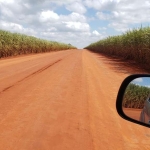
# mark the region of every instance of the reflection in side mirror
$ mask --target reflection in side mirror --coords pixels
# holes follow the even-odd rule
[[[139,77],[141,78],[137,78],[130,82],[126,88],[123,98],[122,103],[122,109],[125,115],[133,119],[146,124],[149,125],[150,125],[150,77]]]

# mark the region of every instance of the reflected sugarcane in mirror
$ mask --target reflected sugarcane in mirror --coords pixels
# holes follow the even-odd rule
[[[128,85],[125,91],[123,99],[122,104],[123,111],[125,115],[133,119],[150,125],[150,77],[140,77],[135,79],[131,82]]]

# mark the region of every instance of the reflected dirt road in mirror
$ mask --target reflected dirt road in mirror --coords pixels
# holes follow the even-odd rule
[[[138,120],[140,119],[140,115],[142,111],[142,109],[126,108],[123,108],[123,112],[124,112],[126,116],[128,116],[133,119]]]

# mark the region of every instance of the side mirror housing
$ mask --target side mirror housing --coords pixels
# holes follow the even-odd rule
[[[150,127],[150,75],[148,74],[134,74],[136,75],[131,75],[126,78],[125,78],[120,87],[117,97],[116,104],[116,108],[119,115],[124,119],[129,121],[146,127]]]

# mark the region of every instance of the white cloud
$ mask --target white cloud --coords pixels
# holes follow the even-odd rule
[[[137,78],[132,81],[134,82],[139,82],[139,83],[143,82],[143,79],[141,78]]]
[[[10,0],[4,1],[6,0],[0,0],[0,3],[4,3],[8,4],[16,2],[14,0]]]
[[[10,9],[6,8],[2,8],[1,11],[2,14],[7,17],[13,17],[13,14]]]
[[[15,23],[10,23],[2,21],[1,20],[0,28],[2,29],[6,29],[10,28],[12,31],[16,31],[21,30],[24,28],[20,25]]]
[[[39,20],[42,22],[53,21],[57,21],[59,18],[58,14],[54,13],[53,11],[47,10],[46,11],[42,11],[40,15]]]
[[[97,36],[99,36],[101,34],[97,31],[95,29],[92,33]]]
[[[86,17],[85,16],[75,12],[70,13],[72,14],[66,15],[60,15],[60,20],[63,21],[73,21],[78,22],[76,21],[82,22],[86,22]]]
[[[54,27],[51,27],[47,29],[48,32],[55,31],[56,31],[58,30]]]
[[[63,22],[66,26],[67,28],[72,29],[75,31],[89,31],[90,27],[87,23],[75,22]]]
[[[146,23],[144,22],[150,22],[150,15],[149,17],[150,11],[150,1],[148,0],[138,1],[140,0],[131,0],[133,1],[127,0],[89,0],[85,0],[84,2],[87,7],[95,9],[99,11],[96,13],[96,16],[101,20],[107,20],[109,23],[109,27],[111,27],[116,30],[119,31],[123,32],[130,28],[130,25]]]
[[[128,30],[129,30],[129,28],[128,24],[125,24],[121,22],[113,22],[109,24],[108,23],[108,27],[113,28],[117,31],[124,32]]]
[[[16,32],[18,32],[30,35],[35,36],[36,36],[37,32],[34,30],[30,28],[24,28],[22,25],[14,23],[6,22],[5,21],[1,21],[0,28],[0,29],[7,30],[9,29],[9,31]]]
[[[102,20],[107,20],[111,19],[112,16],[110,14],[106,14],[102,12],[97,12],[96,14],[99,19]]]
[[[70,11],[75,12],[82,14],[84,14],[86,11],[86,9],[84,5],[80,2],[74,2],[72,3],[67,5],[66,8],[67,9]]]
[[[80,2],[81,4],[82,0],[64,0],[66,1],[58,0],[50,0],[52,2],[58,5],[66,5],[76,2]],[[50,1],[48,0],[46,0],[48,1]]]
[[[96,9],[97,10],[101,10],[99,11],[106,10],[110,10],[114,9],[119,2],[121,0],[85,0],[84,2],[87,7]]]
[[[90,26],[89,25],[86,21],[86,17],[83,15],[79,14],[75,12],[70,13],[72,14],[66,15],[59,15],[56,13],[52,11],[43,11],[39,14],[41,14],[39,18],[39,22],[44,22],[44,27],[46,28],[50,28],[48,27],[54,28],[55,26],[55,31],[58,30],[56,31],[65,32],[80,32],[78,31],[82,32],[86,32],[90,30]]]

